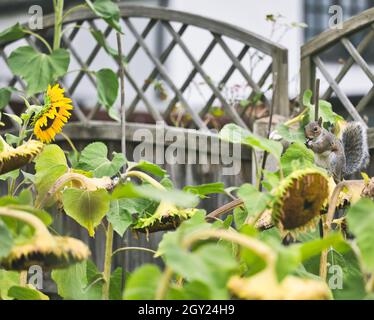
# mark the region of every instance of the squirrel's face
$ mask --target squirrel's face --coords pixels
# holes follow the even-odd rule
[[[312,122],[307,125],[306,126],[304,130],[305,132],[305,134],[308,139],[312,139],[319,136],[321,132],[321,127],[317,121],[313,121],[315,122]]]

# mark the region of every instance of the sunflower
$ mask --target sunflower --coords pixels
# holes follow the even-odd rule
[[[6,143],[2,137],[0,137],[0,143],[1,147],[0,156],[0,174],[4,174],[6,173],[22,167],[32,161],[42,150],[44,145],[40,142],[36,140],[30,140],[27,142],[16,148],[14,148]]]
[[[193,208],[189,208],[185,209],[179,208],[165,201],[161,201],[157,209],[153,215],[148,217],[143,218],[139,218],[137,222],[133,227],[134,231],[149,233],[166,230],[171,230],[176,228],[182,221],[190,218],[197,213],[200,209]]]
[[[279,227],[281,231],[294,233],[305,230],[309,227],[313,228],[318,220],[322,209],[329,195],[329,180],[326,174],[320,170],[311,168],[309,169],[303,169],[295,171],[283,180],[275,192],[275,201],[272,210],[272,221]]]
[[[69,237],[54,236],[50,234],[48,230],[41,220],[35,216],[27,212],[4,207],[0,207],[0,216],[10,217],[24,222],[33,227],[34,231],[33,237],[28,243],[18,244],[12,247],[8,255],[0,259],[0,266],[8,270],[26,270],[33,265],[39,265],[46,269],[64,268],[71,264],[77,263],[87,259],[90,255],[90,251],[84,243],[77,239]]]
[[[45,104],[39,112],[33,117],[34,133],[38,139],[44,142],[48,143],[54,140],[56,134],[60,133],[62,130],[62,128],[71,116],[70,110],[73,110],[72,100],[64,96],[64,89],[59,87],[59,84],[57,84],[52,87],[49,84],[45,99]]]

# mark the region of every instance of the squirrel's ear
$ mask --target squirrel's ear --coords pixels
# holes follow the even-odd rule
[[[322,117],[319,117],[318,122],[319,126],[323,125],[322,124]]]

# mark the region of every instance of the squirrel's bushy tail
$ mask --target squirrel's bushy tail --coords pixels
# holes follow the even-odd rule
[[[346,167],[344,171],[344,175],[348,175],[358,171],[364,168],[368,165],[370,158],[368,148],[366,128],[359,122],[350,122],[344,130],[342,134],[342,140],[345,152],[346,160]]]

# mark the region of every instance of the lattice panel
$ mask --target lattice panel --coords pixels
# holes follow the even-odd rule
[[[243,127],[248,127],[252,124],[246,115],[250,106],[243,105],[239,101],[252,101],[256,97],[261,96],[260,101],[264,109],[269,108],[273,102],[276,110],[284,114],[288,112],[287,96],[287,67],[287,53],[285,49],[245,31],[223,23],[192,15],[174,12],[164,9],[146,8],[138,6],[122,6],[121,11],[122,17],[121,24],[124,32],[126,93],[126,118],[130,121],[139,121],[137,115],[145,114],[149,117],[144,121],[154,123],[161,120],[169,125],[206,130],[211,128],[212,107],[221,110],[220,116],[224,122],[233,122]],[[64,26],[66,30],[62,39],[62,46],[71,52],[71,61],[68,75],[61,81],[68,95],[72,98],[75,107],[73,120],[87,124],[97,120],[114,121],[107,116],[103,107],[97,102],[95,76],[83,70],[97,71],[102,68],[110,68],[119,74],[118,60],[108,53],[94,38],[90,30],[101,31],[109,48],[116,50],[115,32],[102,21],[96,20],[88,10],[76,13]],[[0,48],[0,57],[5,62],[11,51],[17,46],[28,44],[34,46],[39,45],[38,40],[31,36]],[[16,85],[25,90],[25,82],[9,73],[6,85]],[[6,106],[6,112],[17,113],[11,106]],[[119,109],[119,100],[113,108]]]
[[[370,111],[368,107],[374,106],[374,81],[373,58],[374,47],[373,43],[374,37],[374,9],[369,9],[349,20],[344,23],[343,29],[339,30],[339,33],[333,30],[325,32],[305,44],[302,49],[302,75],[301,92],[312,87],[316,75],[324,81],[325,89],[321,99],[329,99],[334,96],[338,98],[346,110],[349,117],[353,120],[360,121],[366,125],[370,125],[365,114]],[[360,101],[353,101],[348,97],[354,95],[361,95]],[[334,52],[335,60],[331,58],[330,52]]]

